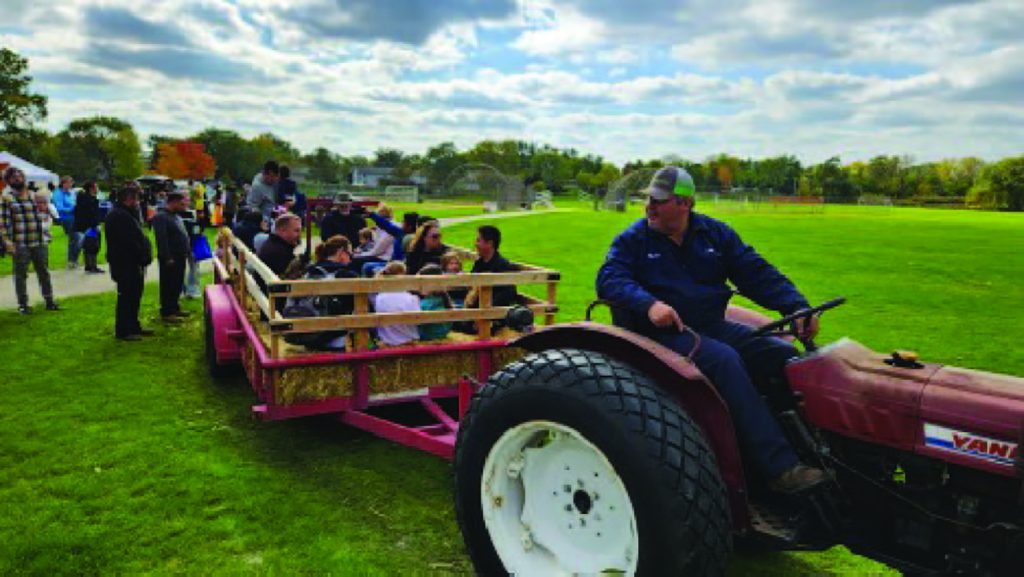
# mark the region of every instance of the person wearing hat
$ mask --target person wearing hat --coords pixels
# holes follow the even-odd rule
[[[685,325],[700,335],[700,346],[693,359],[698,368],[709,378],[729,407],[742,448],[773,490],[790,494],[802,492],[826,480],[823,471],[802,464],[754,384],[763,383],[781,375],[786,361],[799,353],[789,342],[769,337],[748,338],[753,328],[725,319],[726,308],[733,292],[726,283],[730,280],[743,295],[766,308],[788,314],[810,306],[792,282],[742,240],[729,225],[694,211],[695,187],[691,176],[681,167],[669,166],[656,171],[647,190],[646,217],[634,223],[614,240],[595,281],[598,295],[631,319],[632,329],[681,354],[688,354],[695,344],[692,334],[683,331]],[[817,319],[797,325],[804,336],[813,337],[818,331]]]
[[[190,236],[181,217],[186,209],[186,201],[183,193],[175,191],[168,194],[164,208],[153,218],[152,225],[157,247],[160,287],[160,315],[165,322],[178,323],[184,317],[189,316],[180,307],[179,298],[182,293],[185,280],[186,263],[191,252],[191,243]]]
[[[357,246],[359,242],[359,232],[366,227],[365,217],[352,211],[351,201],[338,199],[334,202],[330,213],[321,220],[321,241],[325,241],[329,238],[339,234],[347,238],[352,246]]]
[[[48,266],[48,248],[44,236],[44,216],[40,212],[31,194],[22,171],[14,166],[6,168],[2,176],[8,192],[0,196],[0,243],[4,245],[5,252],[12,255],[14,263],[14,281],[19,314],[31,314],[27,290],[27,282],[29,263],[34,266],[42,295],[46,303],[46,310],[61,310],[54,298]]]

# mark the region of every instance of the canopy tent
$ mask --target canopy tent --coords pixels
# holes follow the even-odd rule
[[[55,185],[59,183],[59,179],[58,175],[44,168],[35,165],[21,158],[4,151],[0,153],[0,166],[5,168],[9,165],[15,166],[24,172],[26,181],[30,182],[45,183],[51,182]]]

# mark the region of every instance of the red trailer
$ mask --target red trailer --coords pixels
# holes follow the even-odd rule
[[[832,480],[799,495],[776,495],[744,466],[729,410],[715,388],[691,361],[624,327],[587,322],[555,325],[557,271],[527,265],[516,273],[314,281],[282,281],[226,231],[220,236],[215,283],[206,289],[206,351],[214,376],[241,365],[258,399],[252,412],[267,421],[332,412],[343,422],[390,440],[455,461],[455,512],[474,566],[480,574],[592,574],[723,575],[735,540],[780,550],[824,549],[838,543],[915,575],[1021,575],[1024,564],[1024,461],[1018,451],[1024,420],[1024,379],[922,363],[911,353],[878,354],[846,339],[819,349],[811,341],[803,342],[806,353],[788,364],[784,389],[767,400],[800,458],[829,472]],[[369,307],[371,293],[404,290],[428,291],[459,286],[479,291],[480,309],[374,314]],[[370,331],[376,327],[454,321],[475,322],[477,335],[392,348],[372,346]],[[542,284],[546,298],[523,296],[520,304],[552,326],[492,332],[492,321],[506,319],[514,307],[490,306],[494,286]],[[339,317],[283,318],[276,310],[284,297],[353,294],[356,313]],[[773,322],[751,311],[731,307],[730,318],[760,327],[755,334],[793,338],[793,323],[842,304],[838,299]],[[345,352],[310,353],[286,343],[288,334],[345,329],[351,335]],[[389,408],[417,410],[421,417],[411,424]]]

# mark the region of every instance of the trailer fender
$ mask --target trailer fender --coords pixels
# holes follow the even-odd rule
[[[213,284],[205,286],[205,312],[210,317],[213,333],[213,341],[218,364],[226,364],[239,361],[242,357],[242,345],[233,335],[241,333],[242,329],[231,293],[231,285],[223,284]]]
[[[508,344],[531,352],[562,348],[576,348],[600,353],[643,371],[678,401],[703,431],[715,454],[721,476],[728,489],[734,529],[742,532],[749,527],[749,515],[743,468],[738,444],[728,408],[713,386],[695,365],[677,353],[649,339],[618,327],[589,322],[559,324],[541,329],[512,341]]]

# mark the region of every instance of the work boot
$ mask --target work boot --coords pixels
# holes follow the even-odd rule
[[[51,311],[57,311],[62,310],[60,306],[52,299],[47,301],[45,306],[46,310]]]
[[[801,464],[797,464],[774,479],[771,483],[771,489],[776,492],[788,494],[800,493],[816,486],[823,482],[827,479],[826,475],[822,470]]]

